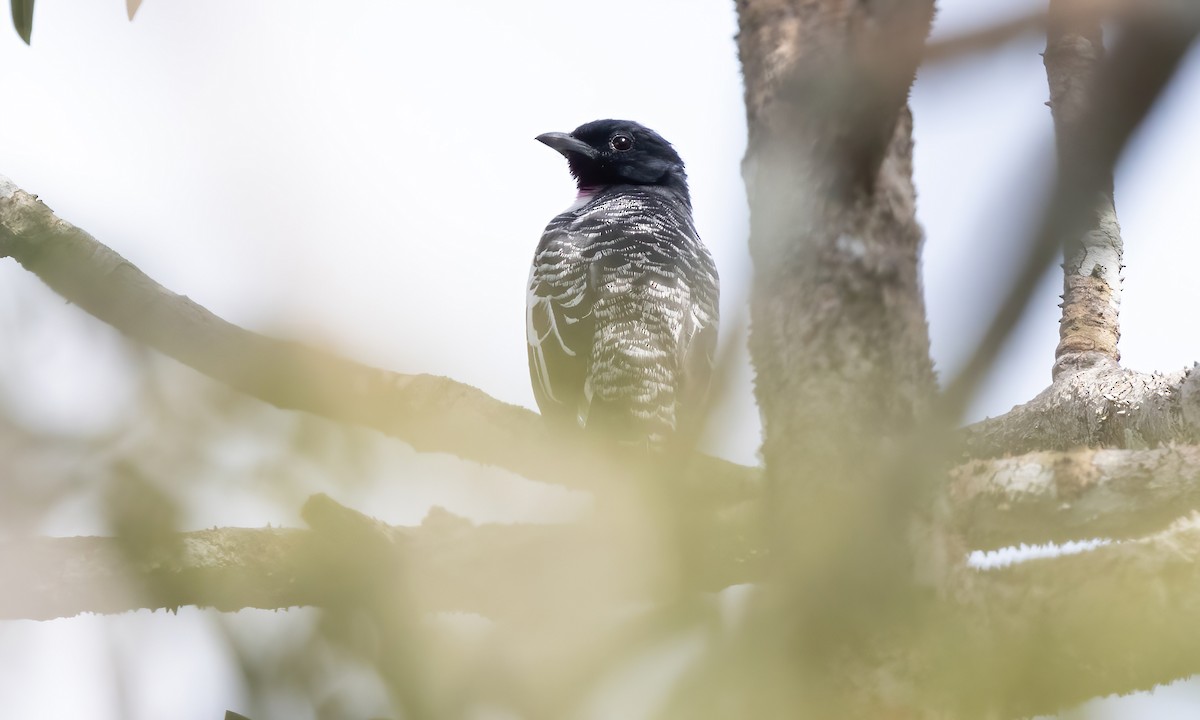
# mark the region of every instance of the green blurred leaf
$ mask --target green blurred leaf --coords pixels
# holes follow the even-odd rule
[[[131,21],[141,4],[142,0],[126,0],[128,17]]]
[[[12,12],[14,25],[18,33],[27,45],[30,44],[34,0],[11,0],[12,4]]]

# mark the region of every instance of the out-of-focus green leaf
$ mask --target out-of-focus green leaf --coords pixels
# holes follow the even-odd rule
[[[28,44],[30,43],[34,0],[11,0],[12,13],[14,25],[21,38]]]
[[[128,16],[131,21],[141,4],[142,0],[126,0],[127,10]]]

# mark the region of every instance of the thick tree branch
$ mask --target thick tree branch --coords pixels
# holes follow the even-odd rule
[[[1170,442],[1189,443],[1200,440],[1200,373],[1193,369],[1166,374],[1151,374],[1104,366],[1066,374],[1032,400],[1001,416],[967,426],[962,432],[964,452],[971,457],[983,458],[1042,450],[1064,450],[1081,446],[1099,446],[1132,448],[1149,447]]]
[[[943,653],[939,676],[958,699],[957,717],[1023,717],[1053,713],[1097,696],[1143,690],[1200,672],[1200,649],[1187,629],[1200,622],[1200,518],[1193,515],[1164,532],[1144,539],[1111,545],[1078,555],[1030,561],[976,575],[956,618],[946,618]]]
[[[228,528],[182,533],[151,547],[130,548],[120,537],[14,538],[0,541],[0,619],[49,619],[87,613],[108,613],[195,605],[230,611],[248,608],[326,607],[347,602],[347,593],[364,603],[376,583],[399,583],[416,608],[426,610],[475,612],[494,617],[536,619],[566,595],[621,604],[666,598],[677,589],[654,573],[637,571],[652,549],[633,540],[628,524],[518,525],[475,525],[436,508],[419,527],[391,527],[368,519],[316,495],[303,510],[313,530]],[[714,590],[761,577],[761,543],[746,540],[757,535],[751,517],[724,513],[697,554],[697,566],[683,578],[689,590]],[[376,539],[392,548],[384,553]]]
[[[569,599],[602,597],[608,613],[631,604],[668,600],[677,591],[649,575],[616,587],[604,568],[636,558],[637,548],[613,548],[621,527],[472,525],[437,510],[418,528],[394,528],[372,521],[318,496],[304,510],[314,530],[224,529],[187,533],[130,561],[118,538],[39,538],[0,542],[0,574],[7,590],[0,594],[0,618],[51,619],[86,612],[116,613],[134,609],[201,605],[226,610],[298,606],[338,607],[366,602],[379,585],[402,590],[413,611],[460,610],[531,623]],[[1000,570],[959,573],[956,589],[938,605],[938,622],[913,641],[906,666],[936,706],[950,705],[960,718],[998,710],[1003,717],[1049,712],[1097,695],[1141,689],[1200,671],[1200,655],[1189,635],[1178,630],[1200,621],[1200,521],[1195,514],[1159,534],[1077,555],[1028,562]],[[762,577],[761,557],[742,551],[710,557],[712,575],[692,577],[687,589],[709,590]],[[1170,463],[1196,468],[1194,456],[1125,459],[1125,463],[1147,462],[1146,475],[1160,475]],[[1079,489],[1081,506],[1090,491],[1108,495],[1112,503],[1124,491],[1105,477]],[[1179,482],[1174,489],[1195,503]],[[1099,452],[1096,466],[1109,464]]]
[[[131,566],[117,537],[12,538],[0,541],[0,577],[4,578],[5,591],[0,594],[0,618],[42,620],[74,616],[83,613],[113,614],[138,609],[172,609],[189,604],[231,612],[245,608],[284,608],[309,604],[316,598],[310,583],[302,580],[300,548],[312,531],[289,529],[258,529],[224,528],[182,534],[176,549]]]
[[[404,375],[366,366],[301,344],[260,336],[224,321],[190,299],[165,289],[127,260],[59,217],[41,202],[0,175],[0,257],[10,256],[65,298],[134,339],[172,357],[221,382],[278,407],[306,411],[335,420],[372,428],[407,442],[420,452],[447,452],[467,460],[498,466],[537,481],[594,488],[603,480],[630,474],[630,466],[578,437],[555,435],[534,412],[498,401],[476,388],[445,378],[428,375]],[[757,470],[702,455],[694,455],[691,470],[693,486],[722,497],[744,496],[757,482]]]
[[[1200,446],[1173,446],[1148,450],[1100,450],[1082,449],[1065,452],[1036,452],[1009,458],[971,461],[955,469],[945,493],[948,522],[967,548],[988,550],[1025,543],[1041,543],[1098,538],[1124,539],[1156,532],[1183,515],[1200,509]]]

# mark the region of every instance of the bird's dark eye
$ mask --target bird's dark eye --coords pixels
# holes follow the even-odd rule
[[[627,135],[619,134],[614,136],[610,141],[610,145],[615,151],[622,152],[630,150],[633,146],[633,140]]]

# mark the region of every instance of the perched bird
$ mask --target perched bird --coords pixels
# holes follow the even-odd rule
[[[683,162],[671,145],[657,133],[635,122],[609,119],[586,123],[570,133],[552,132],[535,138],[565,156],[578,188],[577,200],[548,224],[534,254],[527,295],[527,334],[530,375],[538,406],[547,420],[603,433],[621,442],[656,449],[682,434],[694,432],[703,412],[717,338],[719,282],[713,258],[696,233]]]

